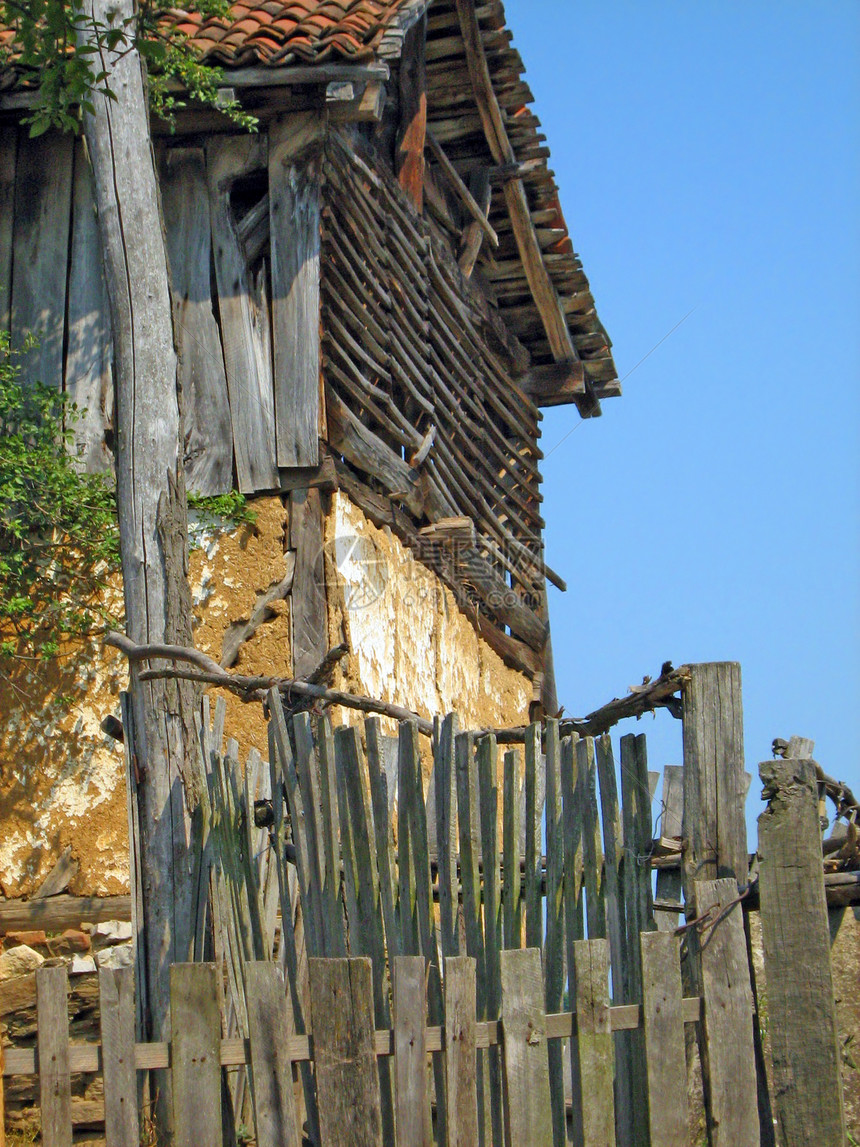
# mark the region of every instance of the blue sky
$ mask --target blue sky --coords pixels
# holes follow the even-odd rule
[[[569,581],[568,594],[550,593],[559,696],[569,713],[582,714],[658,670],[662,661],[739,660],[743,669],[747,766],[754,774],[748,820],[761,810],[756,764],[769,756],[773,736],[810,735],[823,768],[859,789],[860,601],[860,450],[860,4],[852,2],[703,3],[507,0],[506,11],[550,146],[569,228],[613,344],[625,396],[604,403],[604,418],[581,424],[572,407],[546,411],[543,432],[548,561]],[[662,713],[631,726],[649,734],[650,767],[680,762],[680,725]]]

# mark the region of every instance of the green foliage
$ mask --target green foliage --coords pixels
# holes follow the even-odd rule
[[[113,492],[103,476],[81,472],[68,448],[76,413],[61,393],[41,385],[22,387],[6,333],[0,332],[0,636],[0,655],[54,657],[62,646],[101,631],[108,621],[103,592],[109,575],[119,567],[119,541]]]
[[[188,493],[187,502],[190,511],[195,511],[202,524],[222,528],[226,525],[237,526],[243,524],[252,525],[256,522],[257,514],[247,506],[245,496],[238,491],[233,490],[225,494],[205,497],[194,493]]]
[[[185,35],[159,26],[164,7],[147,0],[140,2],[133,17],[122,19],[113,11],[106,22],[95,20],[78,0],[0,0],[0,23],[15,30],[15,42],[0,55],[0,66],[12,59],[26,74],[38,81],[37,103],[27,117],[33,137],[53,127],[76,132],[80,127],[79,110],[93,111],[92,96],[97,92],[116,100],[106,81],[105,54],[137,49],[146,63],[152,109],[170,123],[175,111],[187,105],[170,86],[170,81],[178,80],[190,99],[206,106],[217,107],[232,121],[247,130],[256,130],[256,118],[242,111],[238,100],[224,101],[218,93],[223,80],[220,70],[202,63]],[[205,16],[226,16],[230,0],[195,0],[194,9]]]

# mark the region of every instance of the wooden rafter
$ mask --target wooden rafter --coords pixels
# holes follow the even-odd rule
[[[518,173],[518,161],[507,133],[503,116],[492,82],[473,0],[456,0],[456,7],[463,39],[469,74],[485,136],[494,162],[512,172],[504,181],[504,194],[513,232],[532,295],[544,326],[555,362],[572,362],[580,359],[568,329],[566,316],[545,264],[537,234],[531,216],[523,180]],[[582,388],[577,400],[578,409],[585,418],[602,413],[591,381],[583,373]]]

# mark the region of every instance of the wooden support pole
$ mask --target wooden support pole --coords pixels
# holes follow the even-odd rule
[[[759,818],[759,891],[774,1077],[774,1106],[783,1142],[795,1147],[843,1147],[846,1140],[839,1042],[833,991],[828,918],[822,874],[818,795],[814,763],[808,760],[778,759],[759,764],[759,771],[769,803]]]
[[[424,154],[427,125],[427,109],[425,47],[427,19],[425,14],[406,33],[401,53],[399,79],[400,114],[395,155],[395,163],[399,184],[410,197],[419,213],[423,209]]]

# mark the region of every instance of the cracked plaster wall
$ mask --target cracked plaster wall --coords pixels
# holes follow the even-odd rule
[[[124,660],[114,651],[94,645],[49,665],[18,663],[0,682],[0,895],[32,895],[67,844],[80,867],[68,891],[77,894],[114,894],[127,890],[127,812],[121,747],[100,731],[101,720],[110,713],[119,716],[119,694],[127,680]],[[336,675],[333,685],[400,703],[428,717],[456,707],[466,728],[525,722],[532,691],[528,678],[508,668],[477,635],[470,621],[460,612],[450,591],[387,531],[377,529],[343,494],[333,494],[325,523],[330,645],[348,638],[352,651]],[[198,525],[192,531],[195,545],[189,557],[196,645],[220,660],[223,637],[233,621],[249,618],[260,596],[284,578],[287,512],[280,497],[255,498],[256,524],[229,531]],[[271,602],[269,618],[241,648],[236,671],[287,676],[291,674],[289,602]],[[252,746],[266,756],[266,727],[258,704],[248,705],[227,694],[227,734],[238,738],[244,756]],[[356,715],[336,712],[335,721],[356,719]]]

